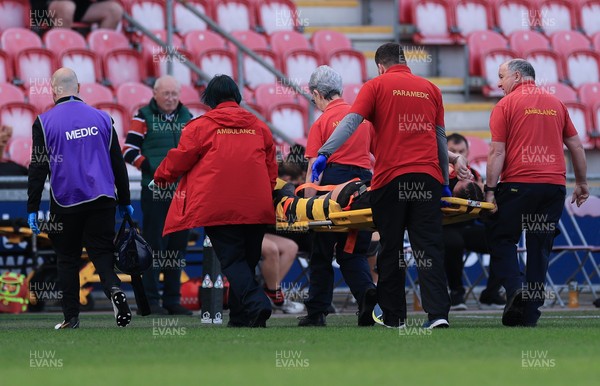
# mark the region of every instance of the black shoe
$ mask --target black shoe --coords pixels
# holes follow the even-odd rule
[[[248,327],[255,328],[266,328],[266,321],[270,318],[272,311],[271,309],[262,309],[258,314],[249,324]]]
[[[169,313],[168,311],[159,305],[150,305],[150,315],[168,315]],[[137,315],[141,315],[141,311],[138,309],[136,312]]]
[[[179,304],[176,304],[172,305],[163,305],[165,306],[163,308],[167,311],[169,315],[185,315],[189,316],[194,315],[192,311],[184,307]]]
[[[67,321],[63,321],[63,322],[58,324],[54,327],[56,330],[61,329],[74,329],[79,328],[79,324],[80,324],[78,317],[72,317]]]
[[[125,293],[117,287],[113,287],[111,291],[111,300],[113,307],[114,312],[117,326],[121,327],[125,327],[131,322],[132,316],[131,311],[128,305]]]
[[[506,300],[504,296],[497,292],[491,294],[484,290],[481,294],[479,300],[482,308],[503,309],[506,304]]]
[[[325,316],[322,314],[318,314],[314,315],[309,315],[302,317],[299,318],[298,326],[303,327],[322,327],[326,326]]]
[[[456,311],[460,311],[467,310],[468,308],[465,303],[463,291],[451,291],[450,294],[451,305],[450,310]]]
[[[359,311],[358,316],[358,326],[374,326],[375,322],[372,317],[372,313],[374,308],[377,303],[377,293],[375,288],[370,288],[365,291]]]
[[[518,289],[512,296],[509,300],[504,309],[502,320],[502,324],[506,326],[511,326],[511,327],[524,325],[524,302],[522,290]]]

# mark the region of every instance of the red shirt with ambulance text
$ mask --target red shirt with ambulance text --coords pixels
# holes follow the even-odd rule
[[[525,82],[518,85],[495,106],[490,117],[490,129],[493,142],[505,143],[505,159],[500,178],[501,182],[543,183],[565,185],[566,181],[566,169],[563,148],[563,140],[578,134],[569,116],[567,108],[559,99],[537,87],[533,82]]]

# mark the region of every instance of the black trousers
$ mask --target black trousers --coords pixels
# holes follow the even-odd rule
[[[255,224],[253,225],[233,225],[211,226],[205,227],[205,231],[210,239],[217,257],[221,264],[221,270],[228,279],[230,284],[229,302],[230,312],[230,321],[242,325],[247,325],[256,317],[261,310],[271,309],[271,304],[263,289],[255,280],[255,270],[261,256],[262,241],[266,230],[266,225]]]
[[[491,250],[491,258],[490,269],[501,281],[509,298],[519,289],[524,290],[525,306],[525,324],[535,324],[539,318],[540,314],[539,309],[544,303],[545,283],[549,256],[551,252],[555,236],[558,232],[557,224],[560,219],[565,201],[566,190],[564,186],[551,184],[513,183],[500,183],[495,194],[498,210],[486,223],[486,229]],[[527,258],[525,278],[521,271],[517,255],[517,245],[524,229],[526,233]]]
[[[463,261],[465,250],[480,253],[489,253],[490,249],[486,237],[485,226],[471,222],[467,224],[452,224],[443,227],[444,233],[445,257],[445,268],[449,287],[452,293],[456,294],[464,297],[465,291],[462,278],[464,266],[464,261]],[[497,293],[502,285],[500,281],[490,272],[485,291],[490,294]]]
[[[305,303],[309,315],[323,314],[327,315],[333,299],[334,281],[334,273],[332,265],[334,254],[346,283],[349,287],[353,295],[360,305],[367,289],[375,287],[372,278],[366,256],[370,243],[372,232],[368,231],[359,231],[357,237],[356,244],[351,254],[344,251],[348,233],[329,232],[314,232],[313,237],[312,251],[309,263],[309,273],[310,279],[309,296]],[[348,165],[330,165],[323,173],[321,185],[338,185],[356,178],[363,180],[370,180],[372,176],[370,170]]]
[[[65,320],[79,315],[79,292],[80,288],[79,273],[82,263],[81,259],[82,247],[86,248],[88,255],[100,277],[105,294],[110,298],[110,291],[113,286],[120,286],[120,281],[114,270],[114,246],[113,242],[115,235],[115,208],[86,211],[72,214],[51,214],[50,222],[52,231],[49,235],[57,256],[59,288],[62,292],[62,307]]]
[[[146,187],[142,187],[141,198],[143,217],[143,236],[153,249],[153,265],[142,277],[144,287],[150,306],[159,305],[161,297],[159,293],[159,274],[163,272],[163,293],[162,298],[163,306],[170,306],[180,304],[180,288],[181,270],[187,246],[189,231],[176,232],[163,237],[162,234],[166,217],[172,198],[173,191],[161,191],[155,194]]]
[[[417,267],[423,307],[430,320],[441,318],[447,318],[450,306],[446,276],[444,270],[444,252],[442,222],[442,213],[440,209],[440,203],[442,186],[437,180],[427,174],[412,173],[398,176],[385,186],[372,192],[371,201],[374,222],[380,234],[381,251],[377,259],[379,277],[377,285],[377,292],[379,304],[383,311],[385,324],[393,326],[405,321],[407,312],[405,294],[406,266],[404,262],[403,244],[404,230],[408,230],[410,240]]]

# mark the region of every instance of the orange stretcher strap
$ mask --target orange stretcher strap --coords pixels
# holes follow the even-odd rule
[[[354,250],[358,235],[358,230],[356,229],[353,229],[349,230],[344,248],[344,252],[350,254],[352,254]]]

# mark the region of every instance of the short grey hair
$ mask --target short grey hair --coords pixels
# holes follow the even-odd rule
[[[519,72],[523,78],[532,78],[532,80],[535,80],[535,71],[532,65],[527,61],[523,59],[514,59],[509,61],[507,65],[508,69],[512,72]]]
[[[334,95],[337,95],[341,96],[343,87],[341,75],[332,68],[326,65],[321,65],[311,75],[308,86],[310,91],[316,90],[327,100],[331,100]]]

